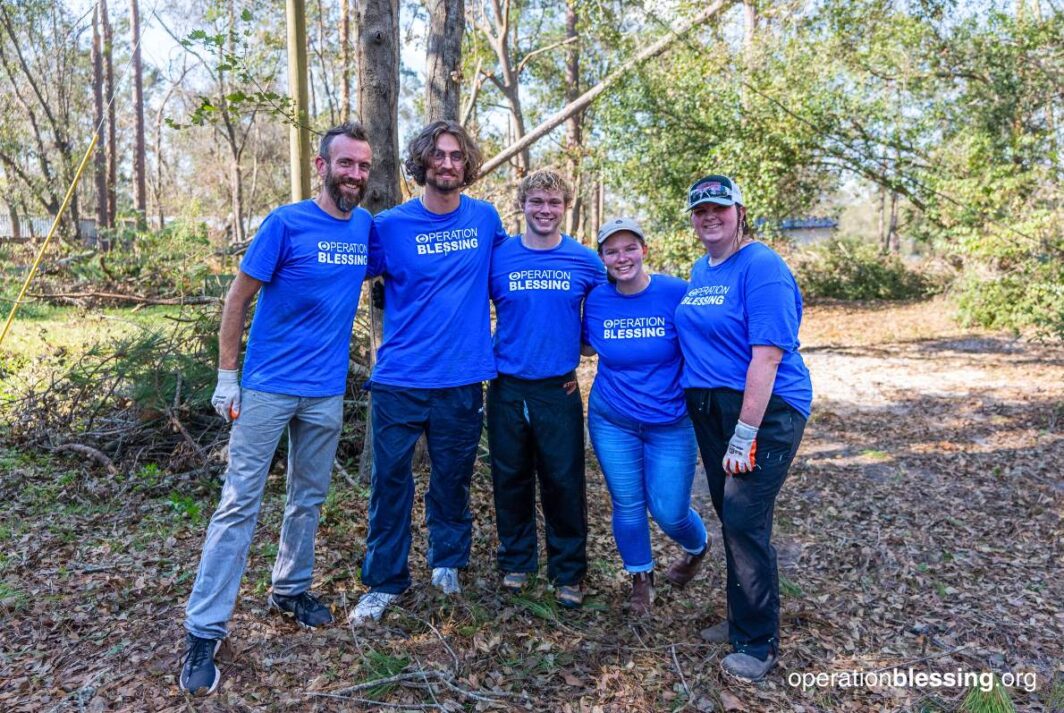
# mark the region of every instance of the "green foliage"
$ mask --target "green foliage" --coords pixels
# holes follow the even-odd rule
[[[277,80],[278,66],[273,60],[282,47],[282,38],[264,29],[263,23],[255,21],[253,12],[246,6],[238,16],[216,10],[204,17],[209,27],[194,30],[180,41],[184,48],[204,60],[204,67],[216,82],[210,93],[197,95],[187,125],[167,117],[166,124],[176,129],[220,123],[228,124],[261,111],[284,119],[286,123],[297,124],[293,99],[271,88]]]
[[[1028,330],[1040,338],[1064,341],[1064,260],[1051,261],[1026,263],[1018,274],[1004,274],[992,279],[970,277],[964,282],[959,292],[960,313],[964,322],[997,329]]]
[[[1016,709],[1006,689],[1002,686],[999,678],[994,675],[994,685],[992,691],[986,692],[978,687],[972,688],[963,700],[959,710],[965,713],[1015,713]]]
[[[686,279],[689,275],[692,264],[705,254],[705,249],[689,227],[677,230],[666,230],[659,233],[648,235],[648,250],[646,262],[653,271],[674,275]]]
[[[132,331],[93,344],[77,359],[47,381],[31,385],[5,405],[7,435],[16,441],[35,442],[77,434],[84,441],[103,421],[110,424],[103,432],[128,428],[131,433],[151,437],[144,429],[150,423],[168,423],[168,414],[187,419],[189,414],[209,412],[217,358],[218,311],[214,309],[187,313],[168,325],[138,325]],[[150,465],[142,467],[143,484],[149,485],[155,474]]]
[[[924,274],[909,268],[897,255],[884,255],[874,245],[856,238],[834,238],[797,253],[790,263],[804,297],[808,299],[822,298],[846,300],[901,300],[925,297],[936,291],[936,283]]]
[[[202,508],[194,496],[172,492],[167,499],[168,504],[175,513],[182,518],[188,520],[190,524],[197,525],[201,523],[203,519]]]
[[[363,656],[362,666],[367,678],[367,682],[390,678],[399,674],[409,665],[410,659],[405,656],[393,656],[372,648]],[[378,699],[395,688],[395,683],[387,683],[367,690],[367,695],[374,699]]]
[[[127,229],[119,232],[110,251],[98,254],[95,260],[71,262],[71,271],[76,279],[123,288],[139,294],[172,297],[202,294],[209,283],[213,285],[211,263],[214,251],[209,241],[206,224],[198,221],[174,221],[160,231],[139,231]]]

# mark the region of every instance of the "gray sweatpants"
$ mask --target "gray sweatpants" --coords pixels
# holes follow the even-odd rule
[[[286,427],[289,433],[286,503],[277,557],[272,574],[273,592],[291,596],[311,588],[315,539],[321,505],[326,497],[342,423],[343,397],[305,398],[244,389],[239,417],[232,425],[229,449],[229,461],[219,506],[209,524],[196,580],[186,610],[185,629],[196,636],[213,639],[224,638],[239,590],[266,483],[270,462]]]

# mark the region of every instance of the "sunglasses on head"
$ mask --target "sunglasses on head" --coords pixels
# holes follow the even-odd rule
[[[732,191],[731,187],[719,182],[714,182],[694,188],[690,193],[689,203],[693,204],[702,201],[709,199],[732,199]]]

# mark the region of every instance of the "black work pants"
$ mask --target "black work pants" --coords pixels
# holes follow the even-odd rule
[[[503,572],[536,572],[538,564],[535,507],[536,473],[538,475],[545,528],[549,578],[557,585],[578,584],[586,574],[586,551],[587,529],[582,401],[578,390],[566,395],[564,384],[576,379],[572,373],[563,376],[537,380],[525,380],[503,374],[491,382],[488,393],[487,421],[499,545],[498,564]]]
[[[727,602],[730,640],[735,651],[749,654],[763,660],[777,653],[780,610],[776,549],[771,544],[774,505],[801,440],[806,421],[802,414],[774,394],[771,398],[757,435],[756,466],[752,472],[736,475],[725,475],[722,461],[742,408],[743,392],[724,388],[704,389],[686,389],[686,400],[706,471],[713,506],[721,522],[727,569]]]

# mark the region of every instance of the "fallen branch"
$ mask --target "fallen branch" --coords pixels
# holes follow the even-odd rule
[[[677,657],[675,644],[670,647],[673,662],[686,695],[687,702],[691,702],[691,691],[687,683],[681,666]]]
[[[71,443],[54,446],[51,450],[54,452],[73,452],[90,458],[106,468],[110,475],[115,475],[119,472],[111,459],[98,449],[86,445]]]
[[[141,305],[194,305],[218,303],[221,298],[212,296],[194,296],[171,298],[156,298],[118,293],[92,291],[88,292],[42,293],[33,293],[28,296],[36,299],[63,300],[94,299],[107,300],[121,303]]]
[[[724,0],[718,0],[690,19],[671,28],[667,35],[639,52],[612,72],[592,88],[554,114],[514,143],[507,147],[487,161],[482,167],[479,176],[485,176],[559,126],[572,116],[585,109],[603,92],[622,78],[631,70],[668,49],[671,45],[695,27],[701,25],[720,12],[725,4]]]
[[[454,674],[457,675],[460,671],[461,666],[459,658],[438,629],[429,621],[418,616],[412,612],[402,607],[396,607],[397,610],[402,612],[408,616],[428,626],[438,638],[451,657],[454,663]]]
[[[354,702],[365,705],[393,708],[427,710],[446,710],[443,705],[435,704],[421,704],[403,703],[399,704],[376,700],[362,698],[340,694],[324,692],[307,692],[306,695],[310,696],[331,698]]]

